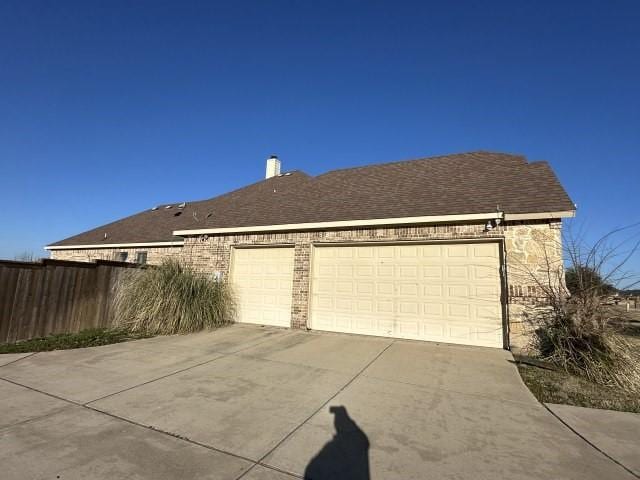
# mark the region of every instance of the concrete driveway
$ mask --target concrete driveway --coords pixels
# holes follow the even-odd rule
[[[622,479],[634,477],[575,434],[537,402],[522,383],[509,353],[501,350],[237,325],[213,332],[155,338],[95,348],[0,357],[0,462],[3,479],[175,479],[272,479],[309,478],[390,479],[500,478],[521,479]]]

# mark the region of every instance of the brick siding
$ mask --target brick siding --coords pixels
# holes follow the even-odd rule
[[[76,249],[62,250],[52,250],[49,256],[53,259],[61,260],[84,261],[90,262],[96,260],[117,260],[119,252],[125,252],[128,254],[126,262],[135,263],[138,252],[147,252],[147,263],[151,265],[158,265],[164,258],[173,257],[177,257],[181,258],[183,254],[183,248],[180,246],[169,246],[167,247],[147,247],[125,248]]]
[[[420,241],[487,239],[503,239],[508,286],[504,296],[508,299],[508,312],[510,332],[509,344],[522,348],[526,343],[529,333],[523,321],[525,306],[541,302],[534,278],[543,278],[549,266],[562,269],[561,222],[557,219],[522,222],[508,222],[485,232],[485,223],[445,224],[418,226],[369,228],[345,230],[257,233],[185,237],[184,247],[171,247],[120,249],[74,250],[58,250],[52,252],[52,258],[90,261],[97,258],[113,258],[120,250],[129,252],[129,261],[135,261],[135,252],[148,251],[148,264],[157,264],[166,256],[179,256],[203,273],[221,272],[225,279],[229,274],[232,247],[242,245],[291,245],[294,249],[294,267],[291,324],[292,328],[306,328],[308,317],[310,264],[311,245],[315,243]]]

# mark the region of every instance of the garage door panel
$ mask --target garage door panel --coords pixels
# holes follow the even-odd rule
[[[414,317],[421,313],[417,302],[404,301],[400,300],[397,305],[398,305],[398,309],[397,314],[401,316],[402,315],[409,315]]]
[[[418,257],[419,253],[419,247],[417,246],[406,246],[399,248],[398,252],[400,258],[404,258],[415,259]]]
[[[353,299],[351,298],[346,298],[340,297],[342,298],[337,298],[335,304],[335,308],[336,312],[340,313],[347,312],[352,312],[354,311],[353,304]]]
[[[264,271],[264,266],[260,263],[250,263],[248,264],[249,272],[252,274],[260,274]],[[247,258],[246,261],[251,262],[251,261],[255,262],[255,259]]]
[[[427,285],[423,285],[424,296],[427,297],[433,297],[438,298],[442,297],[443,293],[443,286],[441,285],[435,285],[425,284]]]
[[[358,299],[356,304],[357,306],[357,312],[360,313],[365,314],[369,314],[374,312],[374,303],[372,299]]]
[[[394,303],[392,299],[388,299],[390,300],[377,300],[375,304],[376,304],[376,313],[387,314],[393,314],[394,312]]]
[[[386,318],[377,318],[375,322],[376,327],[375,334],[383,336],[390,336],[394,331],[396,321]]]
[[[398,284],[397,291],[398,295],[402,296],[419,297],[420,285],[414,282],[415,283],[402,283]]]
[[[354,254],[354,250],[338,250],[336,256],[339,258],[353,258]]]
[[[338,278],[349,278],[353,277],[354,267],[350,265],[339,265],[337,268],[337,274]]]
[[[490,346],[502,347],[502,311],[500,301],[499,249],[497,243],[469,243],[463,244],[358,246],[352,247],[339,246],[315,247],[311,271],[311,292],[310,325],[316,329]]]
[[[416,320],[410,321],[412,320],[404,321],[400,320],[397,324],[397,329],[401,336],[406,337],[416,337],[420,336],[420,322]]]
[[[262,312],[261,316],[262,320],[269,324],[277,322],[279,318],[278,313],[273,311],[268,310],[264,312]]]
[[[374,294],[375,289],[374,282],[370,281],[358,281],[357,283],[356,290],[359,297],[364,296],[370,296]]]
[[[394,273],[394,269],[393,265],[389,264],[385,265],[381,264],[376,266],[375,272],[377,277],[393,277]]]
[[[423,278],[428,279],[439,280],[443,279],[443,266],[439,265],[425,265],[422,269],[423,274],[422,275]]]
[[[502,329],[490,329],[485,331],[483,330],[476,330],[476,337],[478,342],[487,343],[493,343],[491,342],[501,341],[502,337]]]
[[[343,330],[352,330],[352,326],[351,325],[352,321],[352,317],[350,316],[346,316],[338,314],[336,314],[335,319],[335,324],[338,329],[342,331]]]
[[[376,293],[379,295],[393,295],[394,293],[394,285],[392,282],[386,281],[381,281],[376,284]]]
[[[250,269],[250,265],[246,264],[242,264],[237,267],[237,273],[240,274],[244,274],[248,273]]]
[[[460,299],[458,298],[466,299],[470,299],[470,290],[471,286],[467,284],[461,285],[452,285],[448,286],[447,291],[446,297],[450,299]]]
[[[232,255],[232,265],[231,282],[237,297],[238,322],[290,327],[292,291],[293,285],[293,248],[263,248],[234,248]]]
[[[370,278],[374,276],[375,270],[373,265],[357,265],[355,268],[355,272],[357,277],[366,278]],[[351,275],[354,270],[350,267],[343,266],[339,273],[341,275]]]
[[[448,336],[453,340],[457,340],[457,343],[470,343],[473,341],[471,333],[471,327],[464,325],[460,325],[450,324],[448,330]]]
[[[427,245],[421,247],[420,250],[421,256],[427,258],[443,258],[443,250],[442,246],[438,245]]]
[[[473,256],[477,258],[491,258],[498,259],[499,253],[497,249],[491,244],[475,244],[473,247]]]
[[[449,245],[445,246],[446,257],[451,258],[462,258],[466,259],[469,257],[468,250],[468,246],[463,244],[457,244],[455,245]]]
[[[428,318],[429,316],[434,317],[438,319],[444,315],[444,305],[441,303],[423,303],[423,311],[424,315]]]
[[[469,319],[471,315],[470,316],[471,309],[468,304],[448,303],[447,306],[448,307],[447,312],[448,316],[454,318]]]
[[[394,246],[382,246],[377,249],[372,249],[369,247],[365,247],[359,248],[359,256],[364,257],[371,258],[376,256],[379,258],[394,258]]]
[[[398,267],[398,277],[401,279],[417,279],[418,275],[418,265],[402,265]]]
[[[422,326],[422,339],[427,338],[437,340],[441,340],[445,337],[445,333],[446,325],[438,321],[430,321],[427,319],[421,322]]]
[[[323,276],[324,277],[334,277],[335,275],[335,267],[332,265],[322,265],[320,266],[319,267],[319,274]]]
[[[495,269],[490,266],[484,265],[472,265],[471,268],[472,274],[474,279],[481,281],[486,281],[491,282],[499,278],[499,274]]]
[[[335,257],[336,251],[332,249],[319,249],[313,254],[319,258],[331,258]]]
[[[359,316],[353,321],[355,322],[354,326],[356,330],[360,331],[364,331],[373,332],[376,330],[375,324],[376,322],[376,318],[372,316]]]
[[[335,284],[335,293],[339,295],[345,295],[343,294],[352,295],[354,292],[354,282],[352,281],[336,281]]]
[[[500,310],[496,307],[492,305],[488,306],[478,306],[476,312],[477,317],[485,319],[491,319],[495,318],[500,315]]]
[[[477,285],[474,290],[476,298],[487,299],[494,299],[500,297],[500,288],[496,285]]]
[[[316,311],[314,317],[314,322],[316,326],[315,328],[319,330],[324,330],[335,331],[334,313],[330,312],[322,311]]]
[[[445,280],[453,281],[460,280],[469,280],[471,276],[469,273],[469,265],[448,265],[446,271],[446,275]]]
[[[315,284],[315,289],[316,293],[329,294],[333,293],[334,287],[334,279],[318,279]]]
[[[317,311],[321,311],[325,310],[330,311],[334,309],[334,304],[333,297],[322,295],[314,295],[311,300],[315,307]]]
[[[280,287],[280,282],[276,281],[266,278],[262,283],[262,288],[266,290],[279,291]]]

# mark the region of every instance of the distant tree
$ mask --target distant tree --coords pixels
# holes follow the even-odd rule
[[[565,278],[567,288],[572,295],[589,292],[599,295],[610,295],[617,291],[615,287],[603,280],[602,275],[594,268],[582,265],[575,265],[566,269]]]

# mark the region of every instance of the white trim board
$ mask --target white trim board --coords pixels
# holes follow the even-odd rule
[[[182,230],[175,230],[172,235],[179,236],[256,232],[290,231],[303,230],[318,230],[334,228],[340,228],[378,226],[405,225],[439,223],[452,223],[482,220],[491,220],[499,218],[507,220],[544,219],[571,217],[575,216],[575,211],[561,211],[557,212],[550,212],[523,214],[505,214],[497,212],[474,214],[430,216],[373,219],[291,224],[284,224],[257,226],[247,226]]]
[[[285,224],[257,226],[231,227],[173,231],[173,235],[180,236],[253,232],[316,230],[335,228],[340,228],[378,226],[407,225],[441,223],[452,223],[469,221],[488,220],[499,218],[509,221],[547,219],[575,217],[575,210],[570,211],[559,211],[513,214],[497,212],[473,214],[410,217],[355,220],[309,223]],[[107,248],[165,247],[183,246],[185,241],[169,241],[165,242],[149,242],[127,243],[45,246],[45,250],[102,249]]]
[[[56,246],[45,246],[44,250],[59,250],[82,249],[91,249],[114,248],[125,248],[148,247],[160,247],[183,246],[185,241],[168,241],[166,242],[149,242],[127,243],[99,244],[70,245]]]
[[[177,236],[242,232],[286,231],[295,230],[315,230],[331,228],[356,227],[364,226],[385,225],[405,225],[423,223],[434,223],[455,222],[475,220],[486,220],[490,219],[501,218],[502,214],[495,212],[491,213],[460,215],[429,216],[373,219],[302,223],[255,226],[229,227],[188,230],[177,230],[172,233]]]
[[[505,221],[528,220],[543,219],[566,218],[575,217],[575,209],[570,211],[543,212],[535,213],[505,214]]]

